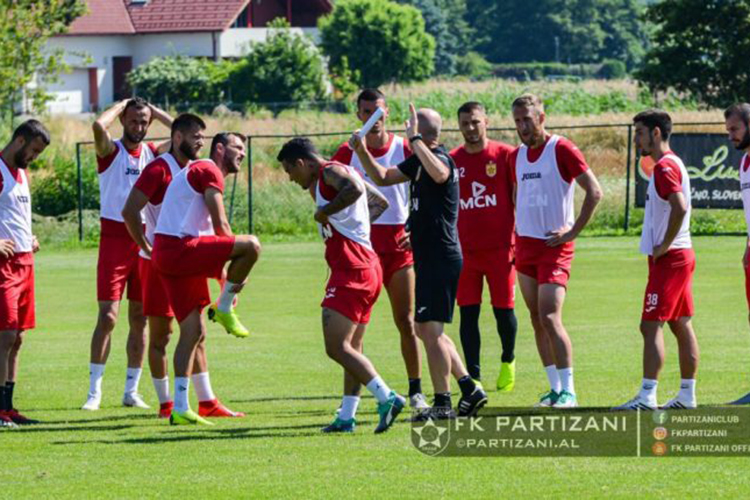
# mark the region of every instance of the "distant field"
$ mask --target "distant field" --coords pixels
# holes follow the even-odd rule
[[[320,243],[268,244],[238,309],[254,333],[248,340],[233,339],[209,325],[210,370],[218,395],[232,407],[249,413],[246,419],[220,422],[211,429],[171,428],[148,412],[118,407],[125,375],[125,324],[118,325],[104,383],[103,409],[96,413],[80,412],[88,386],[88,345],[95,318],[95,250],[41,251],[37,259],[38,329],[29,333],[23,352],[16,405],[46,423],[36,427],[0,433],[0,446],[6,459],[0,471],[1,496],[11,498],[270,498],[373,498],[396,497],[496,498],[545,497],[688,498],[714,496],[742,498],[748,494],[747,459],[523,458],[450,459],[425,457],[411,445],[409,424],[401,422],[385,435],[374,436],[374,401],[367,396],[361,405],[360,426],[354,436],[323,436],[318,429],[330,421],[340,396],[341,372],[324,354],[318,308],[327,273]],[[579,241],[564,317],[575,347],[576,386],[583,406],[612,406],[633,396],[639,385],[641,342],[637,327],[646,275],[645,259],[637,253],[637,239],[628,238],[584,238]],[[696,329],[702,353],[697,389],[700,404],[720,404],[750,390],[750,339],[740,258],[745,238],[696,238],[698,261],[695,279]],[[525,307],[519,303],[518,382],[513,394],[490,393],[491,406],[530,406],[547,383],[536,352]],[[378,303],[364,347],[386,380],[401,392],[408,388],[388,305],[382,300]],[[484,375],[493,381],[499,367],[499,341],[493,331],[488,307],[482,315]],[[662,402],[678,389],[676,342],[667,334],[667,364],[658,390]],[[140,388],[149,404],[157,403],[147,369]],[[458,343],[456,323],[447,330]]]

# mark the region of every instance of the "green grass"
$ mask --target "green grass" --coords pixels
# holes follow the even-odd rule
[[[26,337],[17,392],[17,405],[45,424],[0,434],[5,464],[0,470],[4,498],[234,497],[379,498],[390,496],[506,498],[523,497],[745,496],[748,492],[747,459],[551,458],[427,458],[410,445],[409,426],[401,422],[385,435],[372,435],[376,419],[372,397],[365,397],[360,410],[361,425],[355,436],[323,436],[317,430],[330,421],[341,391],[341,371],[325,356],[320,329],[319,304],[327,274],[320,243],[269,243],[240,303],[240,312],[255,334],[248,340],[233,339],[209,325],[210,370],[217,394],[232,407],[249,413],[246,419],[220,422],[212,429],[171,428],[152,413],[118,407],[125,374],[125,324],[118,324],[104,385],[103,409],[96,413],[80,412],[88,386],[88,347],[95,316],[95,250],[41,252],[37,261],[38,327]],[[564,317],[575,347],[576,383],[582,405],[611,406],[631,397],[639,385],[641,343],[638,326],[647,267],[634,238],[588,238],[580,239]],[[723,403],[750,389],[750,342],[740,257],[745,238],[696,238],[698,261],[694,287],[697,310],[695,326],[703,354],[697,394],[701,404]],[[545,386],[545,377],[537,356],[525,307],[519,303],[518,384],[512,394],[489,393],[491,406],[529,406]],[[379,301],[366,340],[366,350],[387,382],[405,392],[406,378],[386,300]],[[495,380],[499,363],[499,341],[492,331],[490,309],[486,307],[481,321],[484,334],[483,364],[487,381]],[[667,338],[667,363],[660,385],[660,401],[672,396],[679,384],[675,341]],[[147,369],[140,388],[152,405],[156,402]],[[447,332],[458,342],[456,323]]]

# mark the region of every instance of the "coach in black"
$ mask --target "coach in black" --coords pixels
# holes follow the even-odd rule
[[[474,415],[487,401],[487,395],[469,376],[453,342],[444,332],[444,324],[452,321],[458,281],[462,264],[462,256],[456,227],[459,201],[458,173],[455,165],[439,141],[442,119],[436,111],[429,109],[416,110],[410,103],[410,118],[406,123],[406,133],[414,154],[395,168],[384,168],[375,161],[356,133],[351,136],[350,144],[367,173],[376,184],[384,186],[411,181],[410,215],[408,225],[415,260],[416,286],[415,322],[417,334],[425,346],[435,394],[434,407],[417,415],[418,419],[454,417],[450,391],[450,373],[457,377],[462,396],[458,406],[460,416]]]

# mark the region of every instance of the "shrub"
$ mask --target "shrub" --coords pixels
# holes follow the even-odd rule
[[[488,78],[492,75],[493,65],[486,60],[481,54],[471,51],[459,57],[456,63],[456,71],[458,75],[469,77],[474,80],[480,80]]]
[[[76,210],[78,205],[77,182],[77,171],[75,161],[66,159],[58,158],[53,169],[34,177],[31,183],[32,195],[32,206],[35,213],[46,216],[58,216]],[[99,205],[98,179],[95,169],[85,167],[82,171],[83,191],[83,209],[90,209],[99,210]]]
[[[604,61],[600,69],[597,74],[598,77],[610,80],[623,78],[627,75],[627,71],[625,63],[618,60],[609,59]]]

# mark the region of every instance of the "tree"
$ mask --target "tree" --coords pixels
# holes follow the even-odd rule
[[[644,58],[645,62],[635,76],[653,91],[672,89],[687,93],[708,105],[722,107],[738,101],[747,101],[750,94],[750,69],[747,64],[747,55],[750,51],[750,3],[743,0],[664,0],[648,7],[647,17],[655,26],[651,41],[652,45]]]
[[[0,3],[0,102],[3,107],[3,113],[9,113],[12,117],[14,108],[20,97],[25,91],[25,98],[30,101],[35,109],[41,109],[49,99],[46,89],[48,84],[56,82],[60,73],[69,70],[69,66],[64,61],[62,49],[50,50],[45,47],[49,37],[66,32],[71,23],[86,11],[85,0],[6,0]]]
[[[341,68],[343,57],[347,57],[349,68],[358,77],[357,84],[364,87],[376,87],[387,82],[397,82],[404,83],[424,80],[434,72],[435,39],[425,32],[425,23],[419,11],[413,7],[386,0],[342,0],[336,2],[333,12],[319,21],[322,48],[328,57],[331,68]]]
[[[291,107],[300,102],[323,99],[327,92],[327,78],[323,59],[318,49],[313,42],[304,36],[291,32],[286,20],[279,18],[270,23],[268,37],[265,41],[252,44],[250,51],[233,72],[230,78],[234,100],[247,103],[275,103],[274,112],[278,113],[281,109]]]

